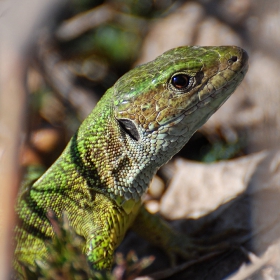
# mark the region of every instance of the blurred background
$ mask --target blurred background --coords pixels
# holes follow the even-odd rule
[[[2,0],[0,4],[0,59],[0,216],[0,279],[6,279],[11,252],[10,239],[14,222],[13,207],[18,187],[26,166],[40,164],[48,168],[60,154],[71,137],[85,117],[89,114],[105,91],[115,83],[118,78],[135,66],[152,60],[168,49],[184,45],[237,45],[248,51],[250,68],[243,82],[222,108],[198,131],[180,153],[156,175],[145,198],[146,207],[153,213],[159,213],[177,229],[198,238],[202,238],[230,230],[226,240],[239,247],[239,251],[196,267],[192,272],[185,270],[181,276],[175,271],[172,279],[202,279],[206,275],[212,279],[221,279],[233,272],[249,260],[257,267],[248,277],[252,279],[279,279],[279,255],[277,241],[279,236],[280,168],[279,142],[280,136],[280,77],[280,2],[276,0],[203,0],[198,1],[154,0],[85,0],[37,1],[33,0],[17,1]],[[140,244],[141,250],[137,246],[138,238],[131,233],[120,248],[126,254],[132,246],[140,255],[157,255],[152,272],[162,269],[168,262],[163,254]],[[276,246],[268,258],[266,253],[269,246],[276,242]],[[209,266],[219,272],[223,267],[223,274],[209,274]]]

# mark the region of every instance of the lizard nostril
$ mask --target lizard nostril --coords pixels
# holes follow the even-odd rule
[[[232,64],[233,63],[237,61],[238,60],[237,56],[232,56],[228,61],[228,63]]]

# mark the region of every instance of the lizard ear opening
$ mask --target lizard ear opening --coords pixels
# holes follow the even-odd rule
[[[141,140],[140,139],[140,136],[137,128],[133,121],[132,121],[128,119],[117,119],[118,123],[119,121],[120,126],[125,132],[126,133],[133,139],[137,141]]]

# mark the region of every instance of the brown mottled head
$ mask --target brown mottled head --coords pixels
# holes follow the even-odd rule
[[[237,47],[181,47],[167,51],[152,62],[137,67],[126,74],[118,80],[114,87],[115,105],[115,116],[123,125],[123,127],[129,126],[136,131],[132,133],[136,139],[140,140],[144,133],[150,133],[164,127],[172,127],[188,114],[188,118],[193,119],[191,115],[197,111],[203,110],[205,116],[207,109],[197,109],[205,107],[212,111],[221,105],[220,102],[210,102],[217,99],[220,94],[223,100],[228,97],[241,81],[246,72],[247,66],[247,55],[243,50]],[[231,90],[223,90],[229,88]]]
[[[241,82],[247,70],[248,57],[245,51],[240,48],[231,46],[215,47],[203,47],[194,46],[190,47],[181,47],[167,51],[153,61],[137,67],[126,74],[117,81],[113,88],[114,116],[121,129],[126,156],[131,159],[134,167],[126,171],[130,187],[136,182],[145,181],[142,185],[147,184],[157,168],[166,162],[181,149],[191,136],[225,101]]]

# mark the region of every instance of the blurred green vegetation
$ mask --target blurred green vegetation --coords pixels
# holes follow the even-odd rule
[[[165,0],[146,0],[142,1],[130,0],[121,1],[117,0],[106,1],[96,0],[71,0],[66,9],[61,13],[56,26],[47,42],[50,46],[45,50],[44,44],[37,52],[44,52],[45,56],[41,57],[36,54],[36,61],[31,67],[32,72],[36,72],[35,82],[34,75],[30,75],[30,86],[31,124],[30,131],[47,124],[57,127],[66,127],[66,141],[72,135],[88,112],[81,114],[65,93],[61,92],[56,85],[72,88],[77,87],[87,93],[87,98],[82,101],[86,104],[90,101],[96,102],[115,81],[132,67],[140,53],[142,43],[152,21],[165,13],[175,1]],[[70,33],[65,37],[56,35],[61,26],[74,24],[74,28],[70,27]],[[54,74],[56,67],[62,68],[57,72],[69,72],[63,80]],[[55,62],[49,70],[45,65],[47,60],[54,58]],[[105,20],[100,15],[101,9],[109,17]],[[78,100],[79,92],[74,91]],[[90,22],[88,15],[95,20]],[[59,110],[60,114],[53,114]]]
[[[52,211],[49,210],[48,217],[55,231],[55,238],[51,241],[46,241],[48,252],[48,256],[42,261],[37,261],[35,269],[23,264],[22,266],[26,279],[31,280],[39,279],[40,280],[64,279],[71,280],[133,280],[140,274],[142,270],[149,266],[155,258],[151,256],[140,259],[136,256],[135,252],[130,251],[125,258],[121,253],[116,254],[115,259],[115,264],[112,272],[108,271],[94,271],[88,262],[86,256],[82,250],[84,243],[84,239],[75,233],[69,224],[67,217],[67,213],[63,213],[62,219],[57,219]]]

